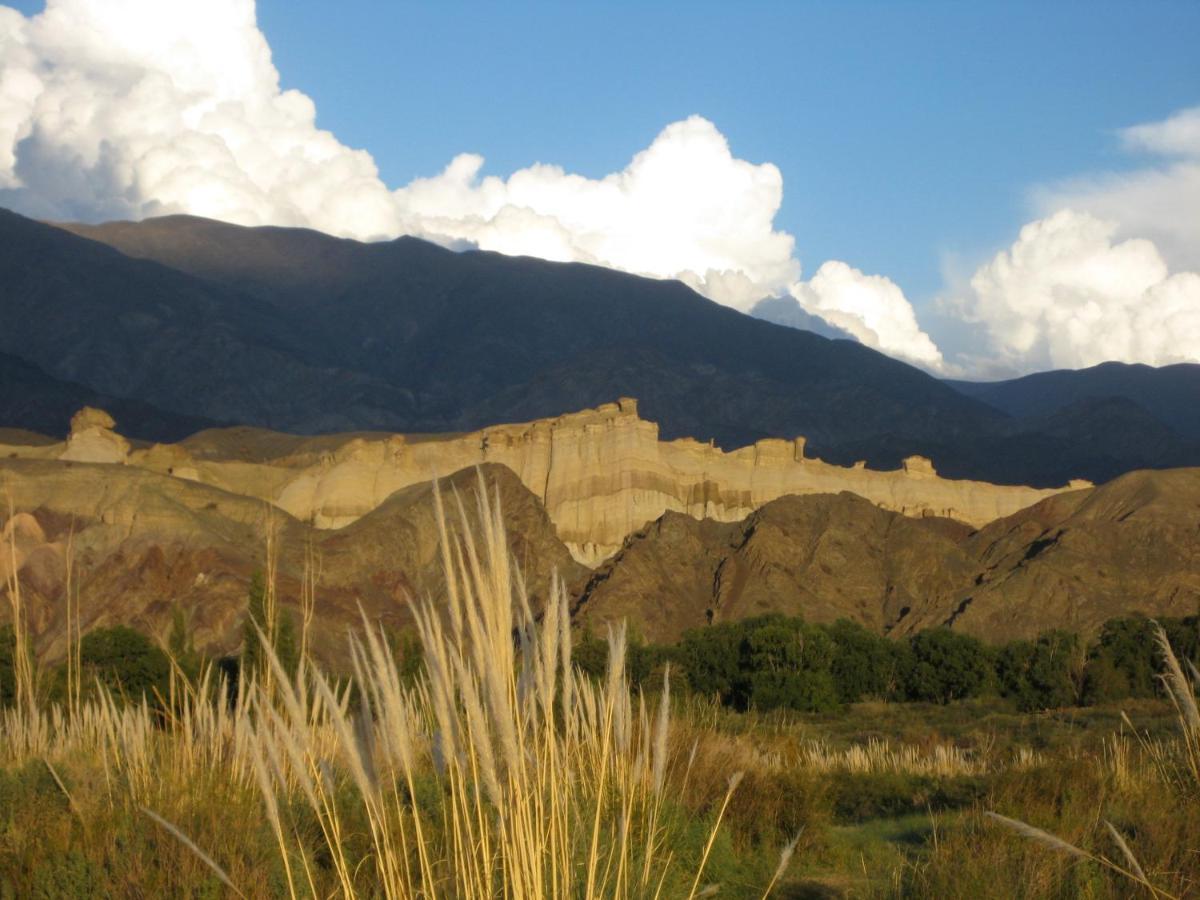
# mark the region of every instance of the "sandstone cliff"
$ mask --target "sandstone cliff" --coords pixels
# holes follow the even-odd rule
[[[302,438],[243,428],[204,432],[177,445],[158,445],[121,454],[119,440],[93,415],[79,421],[65,447],[0,448],[19,455],[125,463],[269,501],[296,518],[322,528],[341,528],[377,508],[394,492],[472,466],[495,462],[512,470],[543,504],[559,535],[578,561],[593,566],[612,555],[628,536],[669,510],[716,521],[738,521],[768,502],[786,495],[852,492],[885,509],[913,517],[938,516],[980,526],[1060,492],[939,477],[931,460],[911,456],[898,471],[875,471],[860,464],[847,468],[805,456],[805,438],[764,440],[731,452],[689,439],[660,441],[657,424],[639,418],[636,400],[624,399],[597,408],[522,424],[496,426],[464,435],[420,436],[369,434]]]

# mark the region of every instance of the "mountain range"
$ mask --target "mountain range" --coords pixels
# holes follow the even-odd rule
[[[67,394],[114,412],[124,434],[146,439],[176,439],[190,428],[215,423],[251,425],[308,434],[343,431],[458,432],[500,422],[531,420],[634,395],[667,438],[690,436],[731,449],[765,437],[806,436],[811,453],[832,463],[894,468],[914,453],[932,458],[943,475],[1036,486],[1062,485],[1073,477],[1104,481],[1131,469],[1200,464],[1200,365],[1155,369],[1115,365],[986,385],[944,381],[854,342],[749,317],[709,301],[679,283],[637,277],[592,266],[448,250],[413,238],[366,244],[299,229],[247,228],[186,216],[99,225],[48,225],[0,210],[0,363],[22,374],[0,389],[1,424],[46,432]]]

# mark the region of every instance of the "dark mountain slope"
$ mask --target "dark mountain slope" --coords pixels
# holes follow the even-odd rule
[[[0,209],[0,350],[32,363],[58,379],[80,383],[100,393],[141,401],[171,412],[218,421],[244,422],[293,428],[302,423],[314,430],[353,430],[361,420],[375,420],[401,430],[407,421],[409,402],[406,394],[365,375],[332,366],[320,333],[304,320],[280,317],[268,305],[250,296],[148,261],[133,260],[105,246]],[[136,422],[128,422],[132,434],[140,430]]]
[[[456,253],[413,238],[366,244],[297,229],[240,227],[185,216],[96,226],[68,226],[52,241],[46,227],[9,215],[0,222],[17,246],[8,257],[0,246],[0,285],[16,296],[27,320],[39,308],[38,328],[19,321],[0,347],[104,393],[132,397],[171,411],[306,434],[337,430],[464,431],[490,424],[535,419],[634,395],[665,437],[691,436],[730,448],[767,436],[807,436],[812,454],[845,465],[860,459],[884,469],[915,453],[930,457],[943,475],[1048,486],[1079,476],[1099,482],[1134,468],[1200,464],[1200,405],[1191,386],[1200,367],[1100,367],[1080,373],[1050,373],[999,385],[950,385],[857,344],[763,322],[709,302],[678,282],[650,280],[595,267],[476,252]]]
[[[1042,372],[1011,380],[996,382],[947,381],[951,386],[1014,416],[1022,418],[1047,416],[1064,407],[1081,401],[1109,398],[1124,398],[1137,404],[1185,439],[1200,440],[1200,364],[1178,364],[1155,368],[1149,366],[1109,362],[1085,369]]]
[[[167,412],[142,402],[103,395],[83,385],[56,379],[39,368],[12,355],[0,352],[0,421],[8,428],[26,429],[51,438],[64,438],[72,415],[85,405],[104,409],[114,416],[123,434],[134,439],[161,441],[175,441],[215,424],[212,420]]]
[[[392,385],[412,403],[398,411],[409,431],[462,430],[496,422],[553,415],[627,395],[639,396],[647,416],[661,423],[665,437],[688,435],[733,447],[766,435],[807,435],[815,452],[833,461],[852,462],[851,453],[879,466],[896,465],[904,454],[994,427],[1004,417],[917,370],[849,341],[837,341],[755,320],[713,303],[676,282],[640,278],[596,267],[474,252],[458,254],[412,239],[365,245],[292,229],[246,229],[182,216],[166,219],[71,229],[135,255],[151,257],[220,289],[259,300],[289,325],[288,335],[319,335],[314,352],[336,369]],[[292,411],[277,424],[293,430],[315,431],[322,423]],[[382,427],[381,417],[360,416],[357,428]],[[261,418],[241,416],[248,424],[261,424]]]

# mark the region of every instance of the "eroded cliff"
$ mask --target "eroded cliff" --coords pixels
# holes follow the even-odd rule
[[[205,431],[178,444],[132,448],[111,430],[110,419],[96,412],[78,416],[66,444],[0,447],[1,454],[131,465],[267,501],[317,528],[341,528],[377,508],[396,491],[472,466],[495,462],[512,470],[545,507],[560,537],[578,561],[594,566],[616,552],[628,536],[669,511],[725,522],[739,521],[763,505],[782,496],[852,492],[885,509],[915,517],[940,516],[980,527],[1064,490],[1088,485],[1080,481],[1059,489],[1038,489],[941,478],[930,460],[911,456],[898,471],[876,471],[859,464],[848,468],[805,457],[805,438],[764,440],[732,452],[689,439],[661,441],[657,424],[639,418],[636,401],[625,397],[616,403],[529,423],[496,426],[463,435],[409,436],[379,433],[302,438],[251,429]]]

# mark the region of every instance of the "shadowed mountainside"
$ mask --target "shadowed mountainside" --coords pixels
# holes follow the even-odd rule
[[[1082,402],[1122,398],[1143,407],[1148,414],[1184,439],[1200,440],[1200,364],[1177,364],[1156,368],[1144,365],[1107,362],[1087,369],[1049,371],[1000,382],[946,381],[954,388],[1018,418],[1048,417],[1060,410]]]
[[[246,309],[271,308],[291,348],[306,335],[319,337],[321,362],[395,388],[410,402],[389,415],[361,415],[345,430],[462,431],[501,421],[530,420],[605,402],[615,396],[638,396],[647,415],[661,423],[664,437],[691,436],[733,448],[767,436],[804,434],[822,458],[850,463],[846,445],[876,467],[892,467],[927,444],[988,430],[1005,417],[917,370],[849,341],[836,341],[752,319],[706,300],[678,282],[644,279],[595,267],[471,252],[457,254],[411,238],[369,245],[286,228],[247,229],[180,216],[135,224],[69,227],[124,251],[124,265],[148,265],[131,257],[153,258],[221,295],[245,298]],[[284,409],[224,419],[300,431],[332,430],[315,401],[309,416]]]
[[[82,385],[55,379],[37,367],[15,356],[0,352],[0,424],[17,423],[24,429],[35,433],[33,440],[65,436],[64,427],[76,410],[88,406],[105,408],[121,421],[130,424],[128,438],[139,439],[178,440],[215,424],[210,420],[167,412],[142,402],[106,396]],[[18,443],[22,441],[0,437],[0,443]]]
[[[0,284],[7,301],[0,311],[0,349],[106,396],[133,399],[179,415],[305,433],[343,431],[460,432],[498,423],[542,418],[632,395],[668,438],[689,436],[730,449],[766,437],[806,436],[814,454],[839,465],[864,460],[874,468],[894,468],[908,455],[928,456],[947,476],[1048,487],[1077,477],[1101,480],[1134,467],[1200,463],[1200,443],[1187,438],[1097,454],[1087,428],[1061,427],[1048,434],[1037,419],[1016,419],[922,372],[857,344],[761,321],[706,300],[678,282],[647,279],[595,267],[476,252],[456,253],[413,238],[367,244],[297,229],[245,228],[180,215],[134,223],[52,227],[0,211]],[[178,436],[130,421],[130,432],[155,438]],[[1141,429],[1118,418],[1118,430],[1137,435]]]

